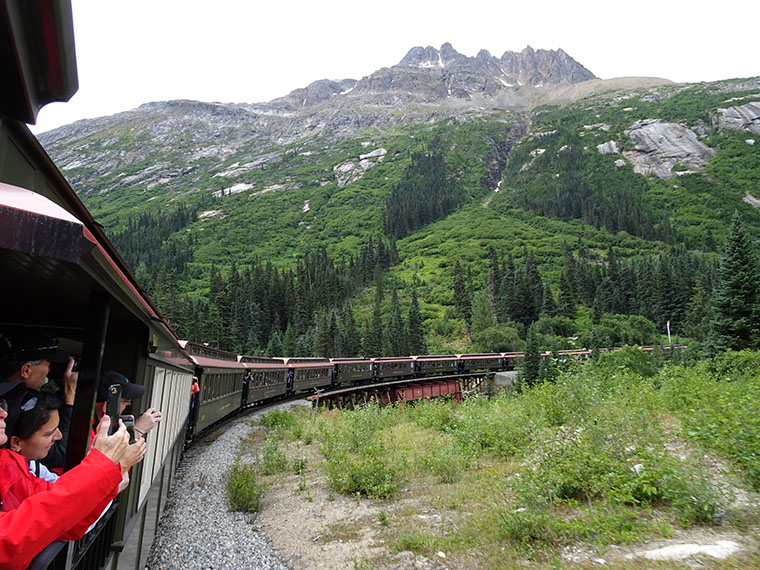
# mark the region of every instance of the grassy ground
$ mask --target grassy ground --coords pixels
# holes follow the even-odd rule
[[[653,375],[652,357],[631,348],[567,372],[557,382],[523,389],[519,394],[469,400],[459,405],[443,401],[382,408],[373,405],[346,412],[278,411],[265,416],[266,441],[256,443],[259,486],[295,485],[299,500],[313,501],[321,485],[327,501],[344,496],[371,503],[374,513],[363,522],[381,547],[353,565],[362,568],[396,568],[401,552],[441,562],[449,568],[598,567],[602,559],[608,568],[681,568],[687,563],[648,561],[636,554],[676,541],[703,545],[729,539],[741,545],[742,551],[724,562],[704,555],[697,558],[707,568],[757,568],[760,562],[755,535],[760,525],[760,378],[757,353],[732,353],[701,363],[666,367]],[[348,524],[335,523],[331,534],[322,540],[349,541],[362,534],[355,520]]]

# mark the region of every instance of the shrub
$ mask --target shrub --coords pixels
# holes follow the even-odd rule
[[[438,480],[443,483],[453,483],[459,481],[465,468],[467,467],[467,461],[457,450],[451,447],[430,449],[423,459],[423,463]]]
[[[289,411],[281,409],[276,409],[264,415],[261,419],[261,423],[267,428],[271,430],[278,428],[286,429],[292,427],[296,420],[293,414]]]
[[[281,473],[287,470],[288,464],[288,458],[284,451],[281,450],[276,439],[272,437],[268,437],[264,445],[261,463],[261,469],[264,475],[272,475],[277,473]]]
[[[386,499],[392,496],[398,489],[398,475],[395,468],[387,461],[381,445],[369,446],[360,454],[348,452],[332,452],[327,457],[327,470],[330,489],[343,494]]]
[[[255,467],[251,465],[241,465],[236,463],[231,469],[228,474],[226,486],[226,493],[230,506],[230,511],[255,512],[259,509],[261,496],[263,495],[263,488],[257,483]]]

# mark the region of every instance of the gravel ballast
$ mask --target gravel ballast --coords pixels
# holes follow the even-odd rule
[[[181,569],[185,570],[227,568],[259,570],[287,570],[267,542],[254,528],[254,515],[228,511],[228,503],[225,495],[227,470],[233,465],[240,440],[251,431],[250,422],[256,413],[246,415],[218,428],[220,435],[212,441],[215,434],[206,437],[207,441],[194,444],[182,459],[170,492],[168,505],[163,515],[146,564],[147,569]]]

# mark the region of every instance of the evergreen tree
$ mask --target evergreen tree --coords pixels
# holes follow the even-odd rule
[[[346,303],[343,309],[341,320],[342,327],[341,332],[342,346],[341,355],[345,357],[355,357],[359,355],[361,344],[359,334],[357,330],[352,308],[350,303]]]
[[[553,294],[550,287],[547,282],[544,287],[543,296],[543,302],[542,306],[541,313],[550,316],[554,316],[557,311],[557,306],[554,300]]]
[[[454,268],[454,288],[453,292],[454,296],[454,304],[461,318],[463,318],[468,326],[470,326],[471,320],[471,302],[469,293],[466,286],[465,279],[461,266],[458,260],[456,260]]]
[[[405,325],[401,314],[397,290],[394,287],[391,300],[391,310],[388,321],[387,332],[388,356],[399,356],[407,354],[407,345],[405,337]]]
[[[295,356],[297,349],[297,338],[294,331],[293,327],[289,324],[283,337],[283,356]]]
[[[705,341],[708,337],[710,329],[711,311],[710,299],[708,294],[701,285],[697,285],[691,298],[685,325],[685,335],[699,341]]]
[[[533,385],[539,380],[541,365],[541,356],[538,341],[534,327],[530,327],[528,331],[526,347],[523,360],[523,365],[520,374],[520,378],[522,382],[529,386]]]
[[[720,351],[728,349],[739,350],[756,346],[755,318],[757,314],[756,306],[758,302],[758,280],[757,261],[752,242],[746,232],[738,212],[733,217],[731,229],[719,273],[720,282],[713,296],[713,317],[711,323],[710,341],[714,349]]]
[[[428,353],[425,341],[424,334],[422,327],[422,320],[417,297],[416,288],[413,287],[408,318],[408,325],[409,331],[407,336],[409,345],[409,350],[412,355],[420,355]]]
[[[592,359],[597,359],[599,356],[600,350],[600,342],[598,334],[596,329],[592,328],[589,339],[589,343],[592,351],[591,356]]]
[[[279,331],[275,331],[274,334],[270,335],[269,341],[265,350],[265,356],[270,357],[280,357],[284,356],[284,348],[282,338]]]
[[[480,290],[474,293],[472,301],[471,320],[472,320],[471,329],[471,335],[474,336],[487,329],[496,325],[496,322],[490,300],[490,296],[488,292],[484,290]]]
[[[329,318],[326,311],[322,308],[317,312],[316,323],[316,328],[314,336],[314,343],[313,350],[316,356],[324,357],[328,357],[330,354],[332,346],[332,340],[330,337],[330,325]]]
[[[577,309],[576,299],[574,293],[574,289],[567,275],[564,271],[560,276],[559,295],[557,311],[559,315],[574,319],[576,315]]]

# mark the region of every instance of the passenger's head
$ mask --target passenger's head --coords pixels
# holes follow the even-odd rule
[[[110,386],[116,384],[121,387],[121,398],[120,413],[123,413],[126,408],[132,401],[141,397],[145,390],[144,386],[132,383],[123,375],[114,371],[110,371],[101,375],[98,386],[96,401],[96,414],[99,420],[104,415],[105,415]]]
[[[12,381],[22,381],[31,389],[35,390],[39,388],[49,373],[51,363],[62,363],[68,361],[69,355],[58,348],[58,341],[46,333],[30,330],[14,331],[0,339],[0,376]]]
[[[4,445],[7,442],[8,438],[6,434],[6,424],[5,420],[8,415],[8,400],[15,400],[24,393],[25,385],[21,382],[0,382],[0,446]]]
[[[10,411],[14,417],[8,429],[9,447],[29,460],[38,460],[46,457],[52,445],[62,437],[60,430],[58,429],[60,400],[55,394],[48,392],[27,391],[21,400],[17,402],[18,408]]]

